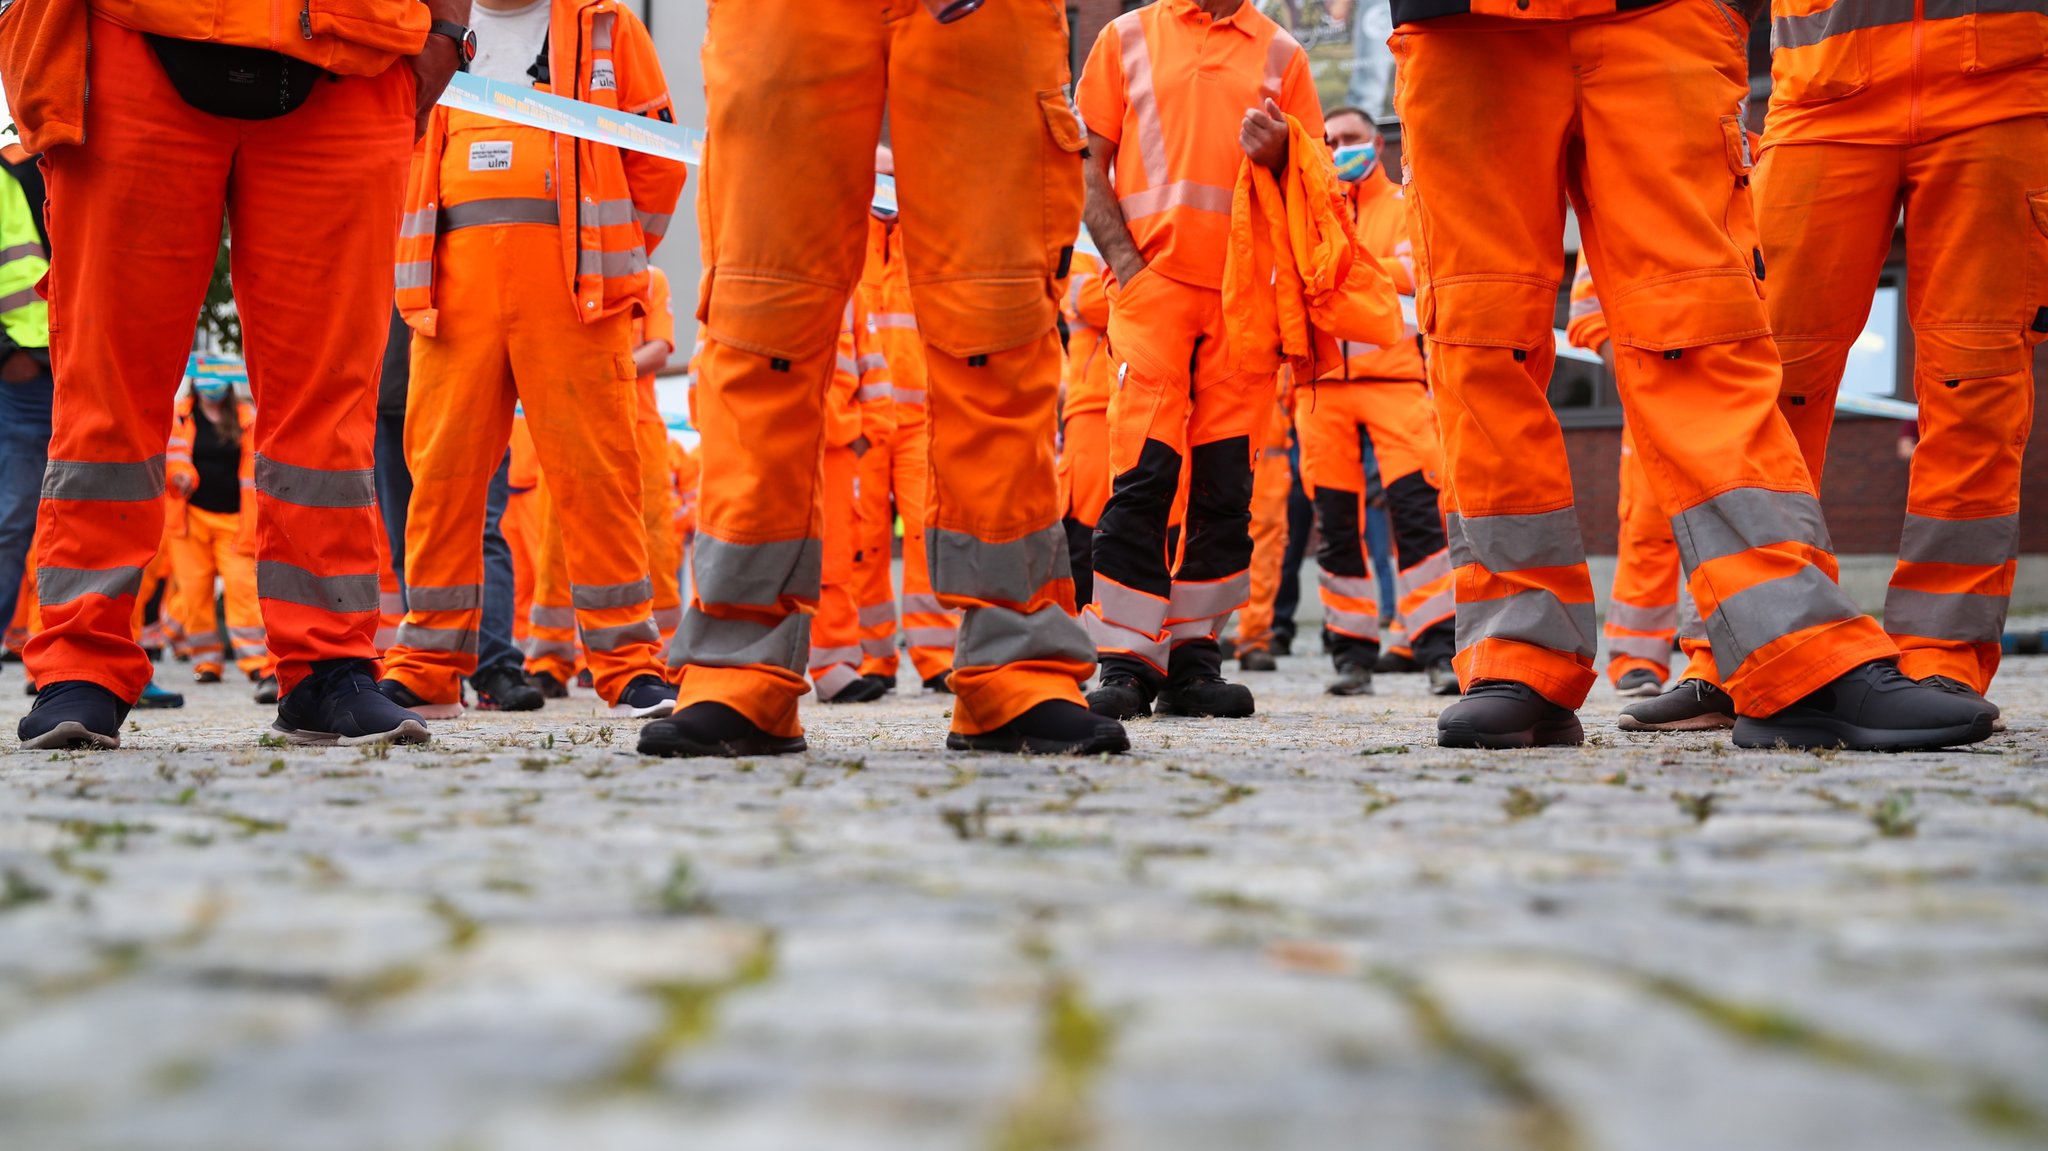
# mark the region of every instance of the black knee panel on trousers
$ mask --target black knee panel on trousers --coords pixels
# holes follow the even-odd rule
[[[1076,605],[1085,605],[1093,600],[1093,572],[1092,549],[1094,528],[1069,516],[1062,521],[1067,541]]]
[[[1236,437],[1194,447],[1191,451],[1185,558],[1176,576],[1185,581],[1204,581],[1226,578],[1249,568],[1252,551],[1250,507],[1253,483],[1249,437]]]
[[[1406,568],[1445,548],[1446,538],[1439,500],[1439,490],[1418,471],[1398,478],[1385,487],[1389,520],[1400,566]]]
[[[1317,558],[1321,567],[1333,576],[1363,577],[1368,575],[1360,516],[1361,498],[1358,492],[1324,486],[1318,488],[1314,496],[1315,511],[1321,527],[1321,540]]]
[[[1167,532],[1172,505],[1178,490],[1182,458],[1163,442],[1146,440],[1136,466],[1115,476],[1111,493],[1096,526],[1091,550],[1094,571],[1127,587],[1164,598],[1170,595]]]

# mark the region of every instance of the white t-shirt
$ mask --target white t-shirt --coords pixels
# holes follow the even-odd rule
[[[478,51],[470,69],[472,73],[489,80],[524,87],[533,83],[528,71],[537,58],[547,34],[551,9],[550,0],[535,0],[523,7],[512,9],[492,9],[476,3],[471,9],[471,25],[478,37]]]

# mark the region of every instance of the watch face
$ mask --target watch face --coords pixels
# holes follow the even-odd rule
[[[477,54],[478,48],[478,39],[474,30],[466,30],[461,43],[461,49],[463,57],[466,62],[473,62]]]

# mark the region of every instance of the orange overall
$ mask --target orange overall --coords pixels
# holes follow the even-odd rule
[[[862,483],[868,458],[887,454],[868,433],[880,434],[879,420],[893,421],[889,363],[880,353],[867,350],[864,322],[856,323],[856,306],[847,304],[839,340],[832,389],[828,392],[822,470],[824,518],[821,598],[812,623],[808,669],[821,699],[830,700],[863,674],[862,625],[862,592],[867,585]],[[880,560],[886,581],[887,549]]]
[[[640,505],[640,464],[633,431],[636,407],[632,325],[648,308],[647,252],[664,233],[685,173],[679,164],[444,107],[437,109],[416,157],[398,268],[400,309],[415,332],[405,446],[415,482],[407,539],[408,615],[384,673],[430,703],[454,702],[475,664],[482,599],[482,553],[466,543],[481,534],[488,483],[508,451],[515,402],[523,405],[552,497],[560,509],[573,618],[600,698],[613,703],[633,680],[662,671]],[[644,26],[616,0],[554,0],[549,37],[551,71],[565,95],[654,116],[669,109],[665,84]]]
[[[283,691],[289,692],[321,661],[374,659],[379,593],[371,445],[382,341],[364,338],[389,320],[390,275],[416,100],[413,74],[395,55],[419,51],[428,24],[424,5],[364,3],[345,40],[323,22],[282,46],[334,73],[293,113],[262,121],[220,118],[190,107],[172,86],[142,31],[270,48],[273,31],[261,5],[203,6],[217,21],[192,19],[201,6],[162,0],[94,0],[85,76],[8,77],[9,87],[71,79],[90,85],[90,120],[82,142],[57,144],[45,152],[53,259],[47,282],[56,388],[52,438],[36,537],[37,592],[45,625],[25,649],[29,673],[40,684],[87,680],[133,701],[150,679],[151,665],[131,630],[141,580],[163,537],[166,453],[178,380],[219,251],[224,214],[235,237],[231,257],[257,418],[253,426],[256,576],[263,623]]]
[[[218,635],[214,589],[217,578],[224,592],[231,657],[243,672],[255,679],[270,674],[272,662],[267,649],[256,584],[255,547],[257,529],[253,495],[256,465],[252,439],[255,414],[247,404],[235,403],[231,409],[242,430],[238,478],[242,502],[238,514],[216,513],[192,505],[176,486],[181,475],[191,485],[200,478],[192,459],[196,420],[194,400],[189,396],[179,401],[167,461],[167,479],[173,484],[166,503],[166,543],[178,589],[177,620],[186,631],[197,674],[222,672],[222,651]]]
[[[1250,532],[1253,544],[1249,568],[1249,596],[1237,616],[1234,647],[1239,656],[1248,651],[1270,651],[1276,599],[1288,540],[1287,504],[1293,480],[1288,458],[1293,427],[1287,407],[1276,399],[1253,466]]]
[[[1817,0],[1775,0],[1772,98],[1756,181],[1771,323],[1784,358],[1783,405],[1815,477],[1821,475],[1844,363],[1863,327],[1901,208],[1905,217],[1908,316],[1912,325],[1920,442],[1913,455],[1899,555],[1886,598],[1883,625],[1902,650],[1901,670],[1916,678],[1944,675],[1984,692],[1999,666],[2002,633],[2015,577],[2022,459],[2034,415],[2034,350],[2048,334],[2048,5],[1931,0],[1900,6]]]
[[[987,733],[1048,699],[1080,703],[1079,682],[1092,673],[1093,650],[1071,617],[1071,584],[1059,518],[1053,451],[1059,360],[1054,281],[1080,227],[1082,136],[1062,93],[1068,74],[1063,8],[1045,3],[995,3],[947,27],[909,0],[873,6],[761,0],[712,7],[704,55],[709,132],[699,200],[708,268],[698,304],[707,334],[697,392],[703,476],[692,565],[694,594],[672,658],[683,666],[678,709],[703,700],[729,705],[772,734],[796,736],[810,608],[819,599],[822,537],[819,467],[838,322],[861,269],[877,142],[888,105],[910,289],[926,358],[932,483],[925,532],[934,594],[945,608],[965,608],[951,681],[955,732]],[[779,124],[806,124],[806,145],[794,150]],[[774,189],[775,211],[762,211],[764,188]]]
[[[1061,306],[1068,330],[1061,410],[1059,470],[1063,518],[1074,574],[1077,604],[1085,604],[1093,600],[1092,542],[1094,530],[1111,491],[1107,415],[1112,389],[1113,364],[1105,336],[1109,319],[1109,294],[1115,274],[1093,254],[1076,251]]]
[[[1094,598],[1082,616],[1107,670],[1132,675],[1156,688],[1171,677],[1215,674],[1220,664],[1217,630],[1249,598],[1253,440],[1264,435],[1274,402],[1274,375],[1242,369],[1224,331],[1223,285],[1234,189],[1243,155],[1234,129],[1246,110],[1270,98],[1318,139],[1324,130],[1306,55],[1290,35],[1249,3],[1217,21],[1190,0],[1163,0],[1120,17],[1104,28],[1090,54],[1075,97],[1091,133],[1116,147],[1115,184],[1121,214],[1147,266],[1112,296],[1108,335],[1117,380],[1108,409],[1109,456],[1114,482],[1093,538]],[[1185,531],[1173,531],[1174,505],[1184,487],[1187,495]]]
[[[1561,706],[1578,707],[1595,680],[1596,618],[1561,430],[1546,396],[1554,359],[1552,326],[1569,197],[1614,337],[1621,400],[1657,504],[1668,512],[1720,673],[1741,714],[1767,717],[1863,663],[1897,656],[1895,645],[1841,593],[1821,511],[1797,442],[1776,406],[1780,373],[1758,278],[1762,263],[1750,204],[1748,143],[1736,109],[1747,91],[1746,25],[1724,2],[1687,0],[1615,12],[1610,0],[1471,0],[1484,15],[1441,16],[1401,23],[1394,36],[1422,329],[1428,340],[1451,493],[1460,681],[1520,681]],[[1555,184],[1532,183],[1529,175],[1553,173]]]

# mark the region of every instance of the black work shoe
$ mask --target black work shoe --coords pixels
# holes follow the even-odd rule
[[[1649,699],[1663,694],[1662,680],[1653,670],[1638,668],[1624,673],[1616,683],[1615,687],[1618,694],[1626,698]]]
[[[972,735],[949,733],[946,743],[949,750],[1064,755],[1086,755],[1126,752],[1130,746],[1123,724],[1066,700],[1045,700],[1009,722],[989,732]]]
[[[61,681],[47,685],[39,694],[31,710],[19,722],[17,732],[22,749],[119,748],[120,732],[131,706],[101,685],[84,681]]]
[[[478,711],[538,711],[544,706],[545,698],[541,689],[530,682],[517,666],[502,664],[479,671],[470,677],[470,684],[476,690]]]
[[[2006,731],[2006,727],[2000,707],[1989,700],[1962,681],[1946,676],[1931,676],[1918,680],[1922,685],[1934,688],[1981,702],[1985,706],[1989,708],[1993,717],[1993,733]]]
[[[1099,686],[1086,696],[1088,710],[1097,715],[1117,720],[1123,720],[1149,715],[1152,707],[1152,693],[1135,676],[1121,673],[1112,673],[1104,676]]]
[[[607,715],[614,718],[661,718],[672,714],[678,693],[678,688],[657,675],[643,674],[631,680],[616,702],[607,709]]]
[[[1338,678],[1326,684],[1326,694],[1343,697],[1375,695],[1372,669],[1359,665],[1348,665],[1337,668]]]
[[[1888,661],[1863,664],[1801,700],[1769,717],[1738,716],[1732,738],[1737,747],[1768,748],[1781,743],[1792,748],[1842,748],[1867,751],[1931,750],[1979,742],[1991,736],[1995,709],[1975,693],[1960,694],[1910,679]]]
[[[1461,693],[1460,682],[1451,657],[1440,657],[1432,662],[1426,669],[1430,695],[1443,697],[1456,696]]]
[[[922,681],[924,690],[937,694],[953,694],[950,685],[950,671],[939,673]]]
[[[1583,730],[1575,712],[1549,701],[1526,684],[1503,680],[1487,680],[1474,683],[1461,700],[1445,708],[1438,717],[1439,745],[1445,747],[1502,749],[1547,746],[1575,746],[1584,743]]]
[[[866,677],[857,677],[832,696],[819,696],[822,702],[833,704],[850,704],[874,702],[881,699],[886,692],[881,683]]]
[[[897,692],[897,681],[895,676],[874,673],[862,676],[862,680],[879,685],[885,695]]]
[[[431,737],[421,716],[395,702],[370,675],[370,660],[336,660],[316,663],[312,674],[281,699],[273,729],[297,746],[348,746],[386,743],[425,744]]]
[[[1240,670],[1248,672],[1271,672],[1277,670],[1277,661],[1269,651],[1262,649],[1253,649],[1243,652],[1238,658]]]
[[[1292,655],[1292,635],[1275,632],[1270,639],[1271,652],[1277,657],[1286,657]]]
[[[222,679],[221,668],[206,666],[196,672],[194,678],[196,683],[203,684],[219,684]]]
[[[256,690],[253,696],[254,702],[260,705],[273,705],[277,703],[280,694],[278,681],[274,674],[261,677],[257,682]]]
[[[563,681],[546,672],[536,672],[527,677],[531,685],[541,692],[543,699],[563,699],[569,697],[569,689]]]
[[[1254,714],[1255,706],[1253,695],[1247,687],[1229,682],[1218,676],[1201,675],[1189,677],[1178,682],[1169,682],[1160,693],[1155,706],[1156,714],[1192,717],[1244,718]]]
[[[137,708],[148,710],[159,709],[179,709],[184,707],[186,702],[184,695],[164,688],[152,681],[146,685],[136,703]]]
[[[668,757],[735,757],[801,753],[808,749],[803,736],[779,737],[762,730],[728,704],[706,701],[692,704],[667,717],[642,726],[637,747],[639,754]]]
[[[450,703],[437,703],[426,700],[397,680],[387,679],[376,682],[376,689],[398,707],[413,713],[423,720],[442,720],[460,718],[467,709],[460,699]]]
[[[1374,669],[1377,673],[1386,674],[1412,673],[1423,670],[1411,654],[1384,647],[1378,656]]]
[[[1734,704],[1731,697],[1715,685],[1697,678],[1687,678],[1660,695],[1624,708],[1616,723],[1619,730],[1643,732],[1677,732],[1718,730],[1734,727],[1736,720]]]
[[[1236,641],[1234,637],[1220,637],[1217,642],[1221,658],[1226,660],[1236,658],[1237,654]]]

